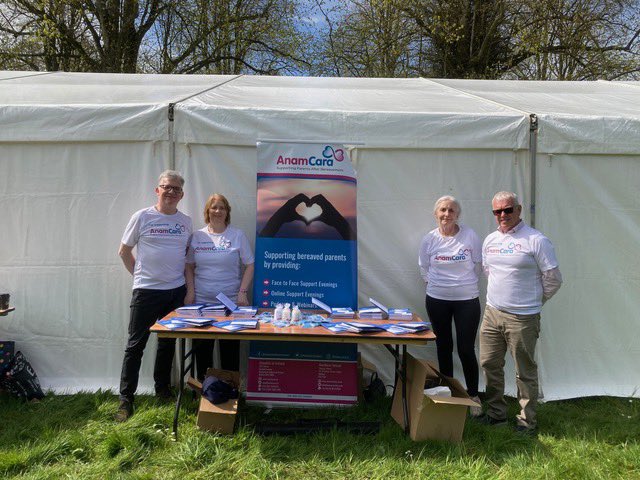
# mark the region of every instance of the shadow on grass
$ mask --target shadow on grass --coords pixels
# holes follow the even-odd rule
[[[240,423],[242,431],[252,434],[254,424],[263,420],[275,423],[287,423],[300,418],[307,419],[318,419],[325,418],[345,421],[379,421],[381,425],[380,433],[373,435],[353,435],[338,429],[328,432],[302,434],[291,436],[264,436],[262,444],[262,453],[273,462],[287,459],[321,458],[330,461],[338,457],[347,457],[363,461],[384,457],[391,457],[408,461],[424,460],[426,458],[444,460],[453,457],[459,458],[470,455],[477,457],[485,457],[498,464],[515,455],[527,455],[544,453],[545,447],[535,438],[516,433],[511,427],[491,427],[479,424],[474,419],[467,419],[463,441],[459,444],[442,441],[430,441],[414,442],[405,434],[403,430],[389,415],[391,399],[387,398],[372,404],[367,404],[347,409],[285,410],[275,410],[265,416],[264,409],[253,407],[244,409]]]
[[[286,459],[322,458],[329,461],[338,457],[348,457],[360,460],[376,459],[382,456],[413,460],[428,458],[444,461],[451,458],[484,458],[499,466],[518,456],[544,458],[553,457],[544,439],[550,438],[569,441],[594,440],[613,445],[623,445],[628,442],[637,443],[640,437],[640,401],[607,397],[544,403],[539,406],[539,425],[538,436],[531,436],[516,432],[513,419],[520,408],[515,399],[508,399],[510,424],[506,426],[488,426],[480,424],[471,418],[467,419],[462,443],[458,444],[440,441],[413,442],[389,415],[391,399],[387,398],[374,404],[339,410],[275,410],[265,416],[264,409],[244,407],[240,422],[242,431],[253,435],[253,425],[262,420],[273,422],[290,422],[299,418],[310,419],[326,418],[347,421],[381,421],[381,431],[376,435],[355,435],[337,430],[329,432],[304,434],[288,437],[263,437],[261,448],[263,455],[273,461],[280,461]]]

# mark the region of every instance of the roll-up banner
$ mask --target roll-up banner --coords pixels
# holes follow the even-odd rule
[[[317,308],[311,302],[312,296],[333,307],[350,307],[357,310],[357,264],[356,177],[349,155],[342,144],[329,144],[258,142],[256,245],[255,257],[254,304],[264,308],[273,308],[279,303],[297,304],[301,308]],[[247,388],[247,402],[272,406],[349,405],[357,402],[357,347],[353,344],[321,344],[286,342],[250,342]]]
[[[357,271],[356,176],[348,153],[341,144],[306,144],[258,142],[257,205],[257,225],[254,294],[254,303],[262,307],[273,307],[278,303],[296,303],[302,308],[317,308],[310,302],[313,296],[333,307],[346,307],[357,308]]]

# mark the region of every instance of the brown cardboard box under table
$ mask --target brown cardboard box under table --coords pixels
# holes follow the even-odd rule
[[[425,360],[418,359],[407,353],[407,393],[409,413],[410,434],[411,440],[418,441],[430,439],[460,442],[462,438],[467,412],[467,407],[480,405],[470,399],[462,385],[455,379],[444,375],[437,370],[434,365]],[[398,379],[392,405],[391,416],[404,428],[404,421],[401,397],[402,393],[400,380]],[[426,380],[432,380],[442,386],[450,387],[452,397],[433,395],[424,394]]]
[[[218,433],[229,434],[233,433],[237,414],[238,404],[238,399],[231,399],[226,402],[217,405],[212,403],[202,395],[200,401],[197,418],[197,425],[200,429]],[[216,369],[211,368],[207,370],[206,376],[215,376],[221,380],[231,384],[236,388],[239,388],[240,382],[240,376],[239,372]]]

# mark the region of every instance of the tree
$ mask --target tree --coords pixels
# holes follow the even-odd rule
[[[207,0],[192,0],[174,4],[160,15],[151,40],[147,44],[143,60],[150,70],[165,73],[216,73],[237,74],[247,71],[264,74],[276,74],[282,71],[289,73],[297,71],[308,63],[298,53],[304,43],[304,35],[296,29],[296,4],[291,0],[239,0],[233,1]]]
[[[334,5],[332,9],[319,0],[315,3],[329,27],[319,39],[320,43],[316,47],[316,61],[312,70],[316,74],[365,77],[405,77],[410,75],[413,58],[412,50],[415,38],[413,26],[398,7],[399,0],[353,0],[343,4],[341,8]]]
[[[638,54],[640,27],[638,15],[640,2],[636,0],[407,0],[403,8],[408,16],[415,22],[427,46],[426,62],[420,62],[420,75],[456,78],[524,78],[569,80],[574,79],[617,78],[627,76],[639,71]]]
[[[640,3],[636,0],[600,0],[596,1],[578,0],[529,0],[522,3],[516,15],[516,34],[512,40],[516,46],[514,66],[506,77],[545,80],[592,80],[601,78],[610,79],[631,77],[640,71],[639,51],[640,43],[640,22],[639,11]]]
[[[503,0],[408,0],[402,8],[406,14],[416,25],[425,47],[418,69],[419,75],[449,78],[496,78],[511,67],[510,59],[512,54],[510,15],[507,2]]]
[[[158,15],[167,7],[167,2],[160,0],[9,0],[0,3],[0,31],[15,38],[12,47],[14,61],[22,62],[27,67],[50,70],[76,70],[102,72],[121,72],[132,73],[136,71],[138,55],[143,38],[154,24]],[[30,49],[19,48],[28,45],[35,47]]]
[[[305,43],[304,36],[295,27],[296,4],[294,0],[23,0],[0,0],[0,50],[0,60],[14,68],[131,73],[138,71],[152,71],[166,73],[239,73],[245,71],[273,74],[282,71],[290,73],[305,67],[306,61],[297,53]]]

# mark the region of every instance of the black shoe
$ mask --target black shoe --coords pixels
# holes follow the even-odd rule
[[[478,417],[475,417],[475,420],[479,423],[484,425],[495,426],[502,426],[507,424],[507,420],[505,419],[497,419],[488,415],[486,413]]]
[[[133,414],[133,404],[128,401],[124,400],[121,401],[118,409],[114,417],[117,422],[124,422],[128,420]]]
[[[160,387],[156,387],[155,390],[155,394],[156,398],[164,402],[170,402],[175,400],[175,396],[170,387],[168,386],[162,386]]]
[[[533,436],[537,436],[537,428],[535,427],[529,427],[522,425],[516,425],[515,427],[515,431],[520,434],[535,437]]]

